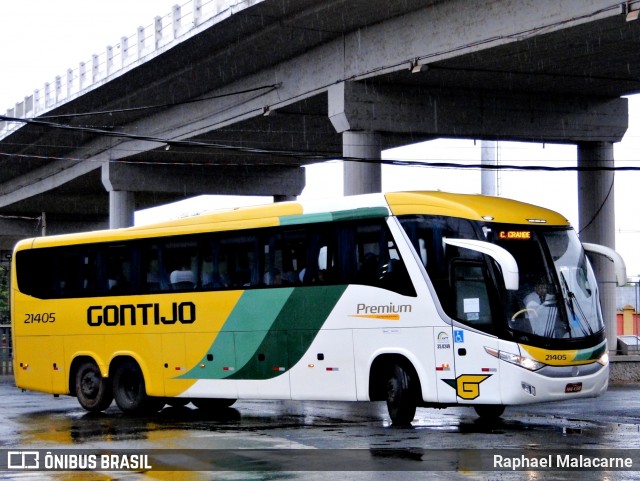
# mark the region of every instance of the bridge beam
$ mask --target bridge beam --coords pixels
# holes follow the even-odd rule
[[[443,137],[561,143],[573,143],[593,141],[616,142],[621,140],[628,127],[628,100],[623,98],[602,98],[524,94],[504,92],[464,91],[445,91],[403,86],[377,85],[354,82],[343,82],[330,87],[328,97],[329,117],[337,133],[352,130],[376,131],[397,134],[409,134],[414,138],[430,138]]]
[[[108,192],[118,191],[182,193],[184,196],[206,194],[231,195],[279,196],[298,196],[306,184],[304,170],[299,167],[245,165],[241,166],[182,165],[161,165],[110,162],[102,165],[102,182]]]
[[[133,215],[136,207],[134,193],[170,193],[179,194],[184,197],[206,194],[231,195],[273,196],[278,200],[292,199],[301,193],[305,185],[305,173],[302,167],[273,167],[250,165],[243,166],[177,165],[157,165],[150,163],[145,164],[110,162],[105,162],[102,166],[102,183],[109,193],[110,205],[110,228],[133,226]]]

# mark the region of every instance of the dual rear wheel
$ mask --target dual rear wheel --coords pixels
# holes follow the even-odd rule
[[[92,412],[99,412],[108,408],[114,399],[120,410],[125,413],[139,414],[145,412],[157,412],[166,404],[177,407],[188,404],[189,399],[153,397],[146,394],[146,388],[144,376],[138,364],[132,360],[126,360],[116,366],[112,378],[103,377],[97,365],[92,361],[85,361],[81,364],[76,372],[75,381],[75,392],[81,406],[86,410]],[[200,409],[215,410],[226,408],[232,405],[236,401],[232,399],[206,399],[192,399],[193,404]]]
[[[113,380],[113,393],[117,406],[125,413],[138,414],[144,412],[156,412],[164,406],[165,402],[163,398],[148,396],[146,393],[146,388],[143,374],[137,363],[131,360],[127,360],[117,366],[114,373]]]
[[[75,382],[75,389],[76,395],[81,406],[86,410],[92,412],[98,412],[107,409],[111,404],[113,400],[112,387],[109,378],[103,378],[98,366],[92,362],[83,362],[80,366],[76,373]]]
[[[158,411],[164,404],[164,399],[147,396],[143,375],[137,363],[129,360],[118,365],[114,373],[113,378],[103,377],[97,365],[92,361],[85,361],[81,364],[76,372],[75,381],[75,392],[81,406],[89,412],[98,412],[107,409],[115,398],[116,403],[121,410],[126,413],[139,413],[143,411]]]

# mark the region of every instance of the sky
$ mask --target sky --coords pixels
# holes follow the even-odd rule
[[[92,54],[102,54],[108,45],[117,45],[121,37],[133,35],[139,26],[149,27],[155,16],[166,16],[175,3],[184,5],[187,0],[0,0],[0,114],[37,89],[42,89],[46,81],[52,83],[57,75],[64,76],[68,68],[76,69],[80,61],[89,63]],[[577,229],[578,223],[577,190],[576,172],[556,172],[500,171],[498,195],[540,205],[562,213]],[[626,261],[628,276],[638,277],[640,273],[640,215],[636,194],[640,181],[640,172],[616,173],[615,195],[616,215],[616,248]],[[411,190],[438,190],[467,193],[480,193],[481,187],[479,171],[390,166],[384,165],[382,191]],[[383,158],[410,160],[456,162],[480,162],[480,141],[443,139],[383,152]],[[531,163],[553,165],[576,165],[577,147],[569,145],[498,142],[498,160],[506,164]],[[247,198],[208,196],[167,207],[150,209],[136,213],[136,224],[184,216],[225,207],[271,202],[272,198]],[[341,196],[342,165],[338,162],[330,162],[307,167],[307,185],[299,200]],[[615,145],[614,154],[617,165],[640,165],[640,96],[630,97],[629,128],[622,142]]]

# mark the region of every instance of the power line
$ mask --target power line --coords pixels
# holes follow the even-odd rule
[[[591,172],[602,171],[625,172],[640,172],[640,166],[594,166],[584,165],[562,166],[501,164],[488,166],[480,163],[461,163],[441,161],[409,161],[398,159],[387,159],[352,157],[329,155],[321,153],[259,149],[259,153],[267,153],[318,162],[325,161],[344,161],[381,164],[385,165],[436,168],[459,170],[482,170],[560,172]],[[187,167],[192,166],[206,166],[210,167],[227,166],[241,166],[246,167],[247,163],[219,162],[166,162],[157,160],[151,161],[129,160],[117,160],[112,163],[140,165],[171,165]],[[0,152],[0,156],[30,159],[37,159],[55,161],[79,161],[104,162],[99,160],[68,157],[43,156],[26,154],[17,154]],[[251,165],[282,166],[293,166],[290,162],[270,161],[260,162],[251,161]],[[255,149],[233,146],[224,146],[229,150],[235,150],[246,153]],[[156,142],[167,142],[155,138]],[[213,148],[218,148],[217,144],[213,144]]]
[[[594,213],[589,221],[582,227],[578,233],[578,235],[582,234],[586,230],[594,223],[597,218],[607,202],[613,190],[615,183],[615,177],[612,176],[610,186],[607,193],[605,197],[600,204],[598,208]]]

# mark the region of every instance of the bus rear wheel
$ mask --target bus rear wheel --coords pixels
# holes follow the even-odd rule
[[[406,369],[401,364],[395,364],[391,370],[390,375],[387,381],[387,394],[386,401],[389,414],[393,425],[397,426],[410,425],[415,415],[417,405],[416,401],[416,397],[410,376]]]
[[[136,362],[128,360],[119,365],[116,369],[113,378],[113,391],[115,400],[120,410],[126,413],[138,414],[144,411],[151,412],[156,412],[164,406],[164,399],[161,398],[151,397],[146,394],[146,388],[143,374],[140,368]]]
[[[81,406],[86,410],[92,412],[99,412],[108,408],[113,400],[113,396],[110,382],[108,378],[103,378],[97,365],[92,362],[83,362],[80,366],[76,373],[75,380],[75,389],[77,398]]]

